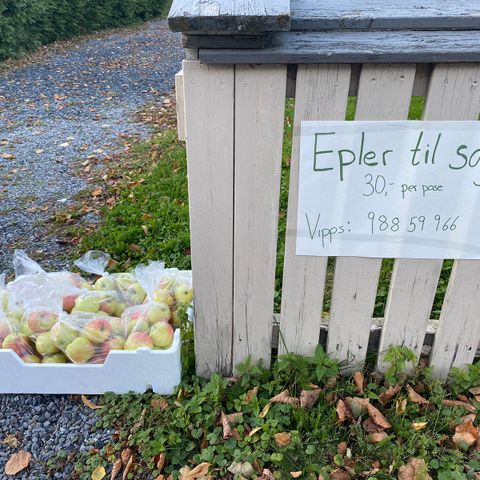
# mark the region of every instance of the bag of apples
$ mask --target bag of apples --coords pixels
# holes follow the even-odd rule
[[[164,262],[151,262],[147,265],[138,265],[135,270],[135,277],[146,293],[146,299],[144,304],[130,307],[122,314],[122,319],[126,327],[127,335],[125,349],[133,349],[144,347],[159,349],[167,349],[173,344],[174,329],[180,327],[178,311],[178,305],[180,305],[175,294],[182,300],[186,310],[192,301],[193,295],[187,275],[182,281],[180,273],[177,269],[164,269]]]
[[[142,287],[137,281],[134,274],[130,272],[126,272],[109,274],[106,270],[111,261],[110,255],[104,252],[98,251],[89,251],[79,259],[74,262],[77,267],[88,273],[96,275],[99,277],[93,285],[93,290],[99,292],[116,292],[118,299],[126,306],[141,304],[145,299],[146,293]]]
[[[106,358],[111,350],[124,350],[126,332],[123,324],[120,318],[115,317],[111,317],[101,313],[85,312],[77,312],[69,315],[62,315],[59,320],[51,329],[51,338],[55,346],[72,362],[78,364],[91,363],[95,364],[104,363]]]

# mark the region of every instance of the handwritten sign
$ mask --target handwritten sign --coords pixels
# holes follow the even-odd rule
[[[301,123],[297,236],[297,255],[326,256],[360,256],[364,257],[480,259],[480,122],[393,121],[389,122],[360,121],[320,122]]]

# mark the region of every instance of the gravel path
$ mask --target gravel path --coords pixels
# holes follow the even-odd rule
[[[127,30],[50,48],[30,61],[0,70],[0,271],[11,268],[11,256],[14,248],[22,247],[50,268],[61,268],[68,264],[58,240],[46,234],[42,225],[56,211],[72,203],[76,194],[87,187],[86,179],[74,174],[77,165],[91,155],[102,158],[119,150],[121,135],[149,136],[149,128],[135,121],[134,113],[151,101],[161,101],[161,94],[171,91],[175,74],[180,67],[182,53],[178,36],[169,32],[165,21],[153,21],[136,30]],[[34,454],[30,468],[14,478],[39,480],[50,478],[45,474],[47,462],[60,452],[78,452],[92,447],[101,448],[111,432],[90,432],[97,418],[95,412],[66,396],[32,396],[0,395],[0,479],[12,478],[4,474],[4,466],[11,454],[22,448]],[[17,435],[20,444],[14,448],[1,442],[9,435]],[[70,465],[52,478],[67,479],[73,469]]]
[[[168,31],[166,20],[149,22],[139,29],[121,31],[111,34],[51,48],[25,64],[0,70],[0,271],[11,268],[11,256],[14,248],[22,248],[51,268],[67,266],[66,260],[62,254],[62,246],[56,239],[46,235],[42,225],[56,211],[71,203],[75,195],[86,187],[86,179],[74,174],[77,166],[89,156],[103,158],[120,149],[120,136],[131,135],[148,136],[149,128],[136,122],[133,113],[152,101],[161,101],[161,94],[171,91],[175,73],[180,69],[182,53],[179,36]]]

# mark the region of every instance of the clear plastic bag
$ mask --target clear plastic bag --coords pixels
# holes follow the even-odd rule
[[[144,290],[137,281],[133,273],[128,272],[109,274],[106,270],[111,260],[110,255],[104,252],[98,251],[89,251],[80,258],[74,262],[77,267],[86,272],[99,276],[94,285],[94,290],[99,291],[117,291],[125,303],[130,306],[140,304],[145,300],[146,294]]]
[[[86,312],[110,316],[120,317],[129,305],[116,289],[112,291],[89,291],[83,292],[75,298],[74,305],[70,313]]]
[[[98,314],[83,312],[78,312],[70,315],[63,315],[59,321],[53,326],[51,333],[52,340],[57,349],[61,351],[71,362],[80,364],[87,363],[103,363],[111,350],[124,350],[126,332],[125,327],[120,318],[104,316],[99,316]]]

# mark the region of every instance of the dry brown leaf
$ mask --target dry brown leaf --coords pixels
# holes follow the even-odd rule
[[[461,401],[469,403],[469,398],[466,396],[462,394],[458,394],[460,395],[457,395],[457,399]]]
[[[379,396],[379,401],[383,406],[395,397],[401,389],[401,385],[398,384],[393,387],[390,387],[384,392]]]
[[[350,475],[347,471],[342,469],[338,469],[330,474],[330,479],[333,480],[350,480],[351,476]]]
[[[122,460],[119,458],[114,462],[111,473],[110,480],[115,480],[117,476],[120,472],[122,468]]]
[[[12,454],[6,464],[5,463],[4,471],[6,475],[13,476],[25,469],[29,466],[32,456],[32,454],[23,450],[19,451],[19,452]]]
[[[354,373],[353,378],[355,383],[357,394],[362,395],[363,395],[364,391],[364,386],[363,388],[364,382],[364,376],[362,372],[358,371]]]
[[[104,190],[100,187],[97,187],[96,189],[92,191],[92,195],[93,197],[97,197],[101,195],[103,191]]]
[[[447,399],[442,401],[442,404],[445,406],[457,407],[461,407],[470,412],[471,413],[476,413],[476,408],[472,405],[468,403],[457,400],[449,400]]]
[[[12,448],[14,449],[18,448],[19,444],[19,441],[15,435],[11,434],[9,434],[3,439],[1,443],[7,445]]]
[[[160,453],[162,454],[158,455],[158,458],[156,462],[156,467],[159,472],[162,472],[163,469],[165,464],[166,458],[166,457],[165,453]]]
[[[475,396],[480,395],[480,386],[475,386],[477,387],[473,387],[469,389],[469,392],[473,395]]]
[[[367,406],[370,402],[369,399],[357,397],[346,397],[345,400],[346,405],[350,408],[352,415],[356,418],[362,414],[367,412]]]
[[[248,391],[246,395],[245,402],[243,402],[247,404],[251,402],[253,398],[257,395],[259,387],[257,386],[252,389]]]
[[[230,426],[227,418],[223,411],[222,410],[220,419],[223,430],[223,439],[231,438],[232,436],[232,430]]]
[[[125,467],[125,469],[123,473],[122,480],[127,480],[129,474],[133,466],[134,456],[135,455],[131,454],[129,459]]]
[[[258,427],[256,427],[249,432],[248,437],[251,437],[256,433],[262,429],[261,425],[260,427],[259,425]]]
[[[275,480],[275,478],[271,471],[267,469],[263,469],[262,474],[259,478],[258,480]]]
[[[353,418],[352,412],[345,402],[341,399],[339,399],[336,408],[337,418],[340,423],[342,423],[347,420],[352,420]]]
[[[242,413],[240,412],[234,412],[236,413],[227,414],[226,416],[227,420],[230,424],[234,424],[237,417],[242,416]]]
[[[293,471],[295,472],[290,472],[291,477],[297,479],[295,478],[299,478],[302,474],[302,471]]]
[[[342,455],[345,455],[346,452],[348,447],[346,442],[340,442],[337,446],[337,452]]]
[[[391,428],[391,425],[379,410],[369,403],[367,405],[367,409],[368,413],[377,425],[385,429]]]
[[[165,476],[163,474],[159,474],[156,478],[155,480],[165,480]]]
[[[198,478],[203,477],[207,474],[210,467],[211,467],[211,463],[203,462],[188,472],[184,477],[185,480],[193,480]]]
[[[423,459],[415,458],[411,458],[407,464],[400,467],[398,474],[398,480],[432,480],[428,473],[428,469]]]
[[[154,408],[158,408],[162,411],[168,408],[168,404],[167,400],[162,397],[160,398],[151,400],[151,406]]]
[[[316,388],[311,390],[302,390],[300,394],[300,404],[301,408],[309,409],[310,408],[315,404],[319,396],[320,392],[320,388]]]
[[[473,423],[476,419],[476,414],[471,413],[466,415],[461,418],[461,423],[465,424],[471,422]]]
[[[397,415],[402,415],[406,412],[407,402],[407,398],[403,397],[398,398],[395,403],[395,410]]]
[[[91,475],[92,480],[101,480],[106,476],[106,472],[105,468],[101,465],[98,465],[94,470]]]
[[[387,433],[383,431],[379,431],[381,432],[374,432],[369,434],[368,436],[368,440],[372,443],[378,443],[382,441],[388,437]]]
[[[183,467],[179,469],[180,476],[180,480],[184,480],[188,474],[192,469],[190,467],[186,466]]]
[[[81,395],[81,399],[84,405],[93,410],[95,410],[103,408],[103,406],[95,404],[84,395]]]
[[[418,431],[423,429],[427,427],[428,422],[413,422],[412,424],[412,428],[416,431]]]
[[[370,417],[369,417],[362,423],[364,430],[368,433],[377,433],[383,431],[383,428],[376,424],[374,420]]]
[[[287,432],[279,432],[281,433],[276,433],[274,436],[275,442],[278,447],[284,447],[288,445],[290,443],[291,439],[291,434]]]
[[[409,398],[411,402],[424,405],[429,405],[430,403],[429,401],[422,396],[417,393],[410,385],[407,385],[407,389]]]
[[[124,466],[127,465],[128,462],[132,456],[132,451],[128,448],[126,449],[124,449],[121,453],[121,457],[122,463]]]
[[[269,403],[265,405],[265,406],[262,410],[259,415],[259,418],[264,418],[268,413],[271,406],[271,405],[270,401]]]
[[[289,396],[289,391],[287,390],[282,391],[282,392],[270,399],[270,403],[281,403],[288,404],[294,406],[299,406],[300,402],[298,398]]]

